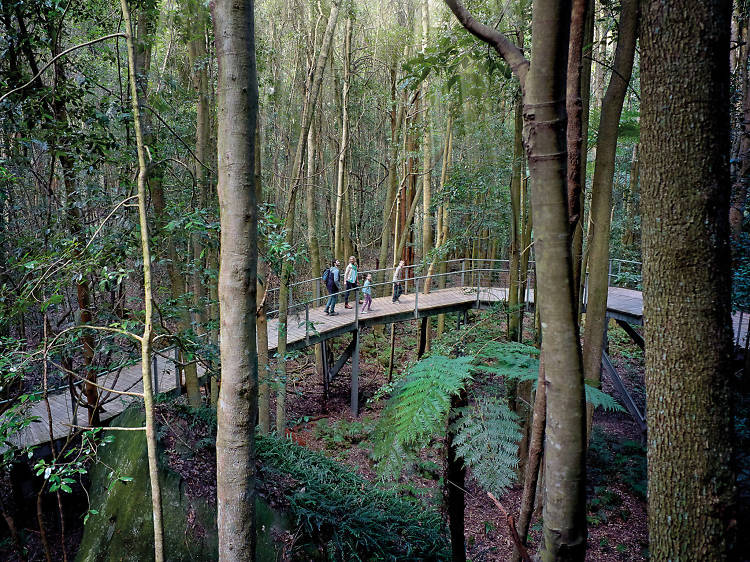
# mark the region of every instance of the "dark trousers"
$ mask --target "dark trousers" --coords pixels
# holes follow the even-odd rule
[[[403,287],[401,283],[399,282],[394,282],[393,285],[393,299],[392,297],[393,302],[396,302],[400,297],[403,293]]]
[[[357,283],[355,282],[351,283],[353,282],[346,281],[345,284],[346,293],[345,294],[345,305],[348,305],[349,301],[350,294],[352,293],[352,289],[356,288],[357,287]]]

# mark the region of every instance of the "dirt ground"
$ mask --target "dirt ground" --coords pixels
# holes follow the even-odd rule
[[[592,467],[588,480],[588,534],[587,560],[600,562],[648,560],[648,536],[645,494],[645,450],[640,445],[640,429],[627,413],[597,411],[594,418],[593,457],[588,461]],[[350,412],[350,370],[345,366],[331,384],[327,400],[323,399],[322,379],[315,374],[313,354],[301,359],[291,371],[296,375],[287,400],[289,421],[295,423],[290,436],[300,444],[321,451],[350,466],[369,480],[375,480],[377,475],[366,439],[359,441],[375,423],[385,404],[385,399],[372,402],[372,398],[387,381],[387,363],[382,359],[389,354],[382,348],[388,337],[378,337],[369,331],[361,335],[360,418],[355,420]],[[513,547],[505,517],[480,488],[469,472],[466,489],[465,532],[468,558],[474,562],[509,561]],[[611,356],[627,387],[640,407],[645,405],[642,352],[613,324],[610,345]],[[416,321],[398,325],[397,338],[396,369],[414,359],[407,343],[417,337]],[[411,473],[398,482],[405,489],[422,488],[425,492],[411,492],[439,498],[442,492],[436,479],[424,478],[418,473]],[[498,499],[509,514],[518,517],[523,486],[517,486]],[[541,540],[541,514],[534,514],[529,539],[530,551],[535,552]],[[643,480],[634,487],[629,482],[638,480],[641,474],[631,466],[631,455],[642,456]],[[425,456],[426,465],[439,465],[441,460]],[[602,389],[613,395],[611,384],[605,380]],[[342,349],[348,342],[345,335],[335,346]],[[620,478],[618,470],[622,470],[628,478]]]

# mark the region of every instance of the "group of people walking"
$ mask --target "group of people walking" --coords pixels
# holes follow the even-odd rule
[[[325,307],[325,315],[338,315],[335,309],[341,288],[340,260],[336,259],[331,262],[331,266],[324,271],[323,280],[329,293],[329,297]],[[344,288],[344,305],[347,310],[352,308],[349,302],[352,293],[358,286],[358,269],[355,256],[351,256],[343,274]],[[367,273],[362,289],[363,301],[358,302],[362,305],[361,313],[371,312],[372,298],[372,274]],[[393,276],[393,295],[392,302],[397,303],[403,291],[402,282],[402,274],[405,262],[401,260],[395,270]]]

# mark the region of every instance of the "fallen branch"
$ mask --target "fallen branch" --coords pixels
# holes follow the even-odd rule
[[[503,514],[506,518],[506,522],[510,531],[513,542],[520,553],[521,558],[523,562],[533,562],[527,551],[517,532],[515,522],[513,516],[510,515],[500,502],[496,499],[492,493],[488,492],[487,494],[489,497]]]

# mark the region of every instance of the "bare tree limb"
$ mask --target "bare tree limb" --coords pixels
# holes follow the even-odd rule
[[[445,2],[465,29],[478,38],[493,47],[508,64],[520,82],[522,90],[525,90],[525,79],[529,69],[530,63],[524,56],[522,51],[503,34],[495,29],[477,21],[459,0],[445,0]]]
[[[29,86],[41,76],[55,61],[71,52],[90,45],[116,37],[125,37],[125,33],[115,33],[73,46],[67,49],[54,57],[48,62],[26,83],[0,96],[0,103],[13,93],[24,89]]]

